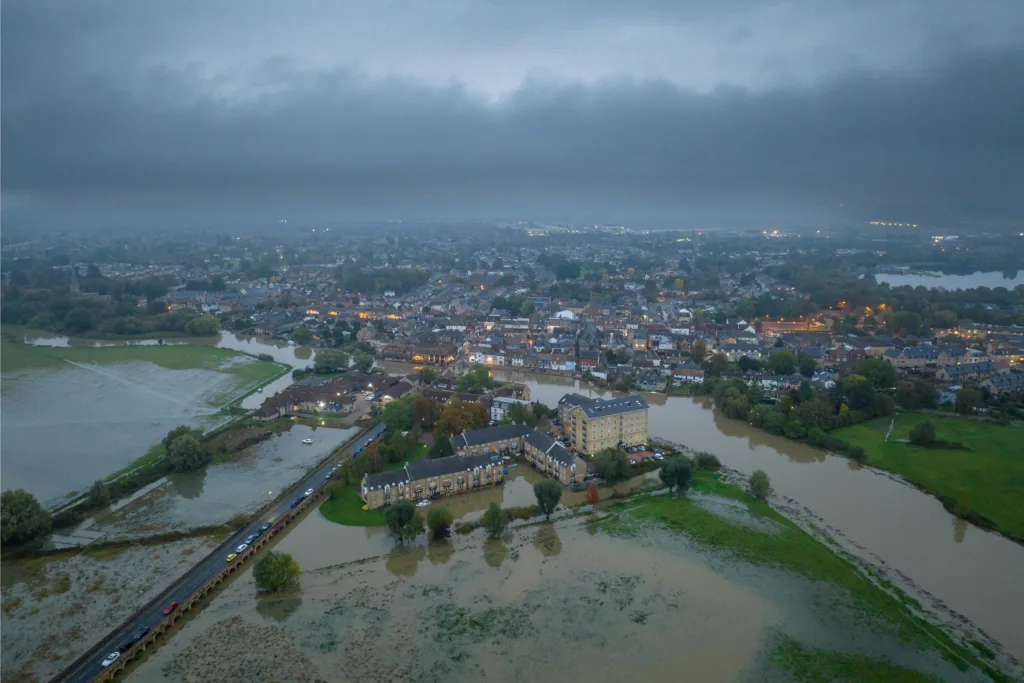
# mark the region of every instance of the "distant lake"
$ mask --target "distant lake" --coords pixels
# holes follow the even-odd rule
[[[891,287],[904,286],[935,288],[941,287],[948,290],[984,287],[992,288],[1001,287],[1012,289],[1019,285],[1024,283],[1024,278],[1020,278],[1021,271],[1014,272],[1012,277],[1005,277],[1003,272],[999,271],[983,272],[979,271],[969,275],[954,275],[938,273],[931,273],[926,275],[878,273],[873,276],[878,283],[888,283]]]

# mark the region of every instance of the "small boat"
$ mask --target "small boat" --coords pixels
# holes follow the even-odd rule
[[[430,501],[426,499],[423,499],[416,504],[416,507],[426,507],[430,505]]]
[[[307,438],[302,440],[303,445],[311,445],[314,443],[312,438]]]

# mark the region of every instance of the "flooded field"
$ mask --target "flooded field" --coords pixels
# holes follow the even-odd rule
[[[249,570],[131,673],[128,680],[209,682],[235,679],[259,681],[499,681],[628,680],[637,676],[650,680],[749,681],[794,680],[779,654],[784,648],[838,650],[850,656],[886,657],[894,663],[954,681],[980,679],[974,674],[963,675],[933,652],[902,643],[889,626],[860,613],[842,590],[780,570],[757,567],[695,545],[667,530],[650,527],[634,538],[613,536],[579,518],[517,527],[500,540],[486,540],[480,531],[451,541],[397,548],[382,530],[338,527],[313,514],[275,548],[290,552],[303,568],[299,589],[280,595],[258,596]]]
[[[67,358],[50,365],[20,369],[3,373],[2,414],[3,488],[25,488],[44,501],[52,501],[69,492],[86,488],[96,479],[104,477],[140,458],[172,428],[183,423],[208,430],[228,418],[220,412],[221,406],[253,390],[262,378],[281,372],[279,366],[256,361],[246,356],[222,352],[212,355],[204,351],[195,368],[169,368],[147,360],[120,360],[116,352],[97,362],[90,358],[83,362]],[[153,348],[145,350],[158,354],[174,350]]]
[[[5,562],[2,567],[2,615],[0,619],[0,654],[4,681],[45,681],[54,676],[95,643],[98,637],[125,619],[211,550],[220,541],[214,537],[184,540],[157,546],[79,554],[50,560],[45,559]]]
[[[169,475],[164,482],[115,510],[95,515],[89,529],[113,536],[149,534],[226,522],[239,513],[251,513],[280,495],[281,491],[302,477],[309,468],[324,458],[335,448],[350,438],[358,429],[313,428],[295,424],[290,430],[250,448],[230,462],[211,465],[203,470]],[[301,443],[306,437],[313,440],[312,446]]]
[[[743,422],[725,418],[711,408],[711,402],[644,393],[649,405],[649,434],[716,454],[724,465],[748,474],[757,468],[767,471],[776,495],[796,501],[819,517],[816,523],[827,530],[850,552],[883,568],[919,601],[965,616],[1020,659],[1024,659],[1024,591],[1019,590],[1019,577],[1024,575],[1024,547],[995,534],[967,526],[945,511],[936,499],[883,474],[860,468],[855,463],[756,429]],[[528,382],[533,398],[552,406],[569,390],[595,396],[607,395],[569,378],[518,372],[494,372],[497,378]]]

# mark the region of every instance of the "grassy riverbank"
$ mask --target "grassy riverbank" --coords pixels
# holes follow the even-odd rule
[[[1024,429],[953,416],[901,413],[896,415],[894,428],[887,442],[884,436],[890,424],[888,417],[833,431],[835,437],[864,448],[868,455],[869,464],[895,473],[935,495],[955,499],[960,512],[973,511],[992,521],[1001,532],[1018,539],[1024,539],[1024,506],[1020,503],[1024,490],[1024,457],[1021,457]],[[918,447],[907,443],[911,429],[918,424],[929,421],[935,426],[937,439],[964,443],[968,451]]]
[[[687,497],[661,496],[633,500],[611,506],[610,510],[616,514],[597,523],[600,528],[614,535],[633,536],[646,524],[659,524],[685,535],[698,544],[724,551],[746,562],[785,569],[810,579],[824,581],[847,592],[857,608],[881,624],[888,624],[900,639],[923,650],[937,649],[943,657],[962,670],[985,666],[975,653],[929,622],[910,613],[911,600],[898,593],[893,597],[871,582],[852,564],[767,505],[756,500],[743,490],[723,483],[715,476],[698,470],[692,486],[694,491],[742,502],[751,516],[776,528],[776,534],[741,524],[712,512]],[[833,680],[829,673],[850,665],[859,672],[865,664],[862,657],[850,657],[837,653],[806,650],[783,643],[774,655],[793,672],[803,672],[798,678],[805,681]],[[907,679],[899,667],[886,667],[882,661],[870,668],[875,678],[855,677],[849,680],[903,681],[908,680],[932,680],[928,678]],[[995,680],[1005,680],[995,671],[986,670]]]

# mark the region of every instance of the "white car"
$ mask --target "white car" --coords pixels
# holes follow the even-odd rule
[[[309,489],[307,489],[304,495],[307,496],[313,495],[314,491],[313,487]]]
[[[312,438],[307,438],[302,440],[302,443],[306,445],[312,445],[314,442]]]
[[[425,499],[423,499],[416,504],[416,507],[426,507],[430,505],[430,501]]]
[[[101,666],[106,667],[110,666],[112,664],[119,658],[121,653],[117,651],[114,651],[107,655],[107,657],[101,662]]]
[[[249,547],[247,543],[243,543],[237,547],[235,551],[237,553],[242,553]]]

